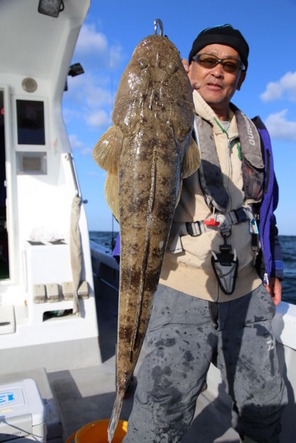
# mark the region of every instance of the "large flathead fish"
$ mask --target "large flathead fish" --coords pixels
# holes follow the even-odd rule
[[[120,414],[123,398],[136,364],[148,324],[153,297],[157,287],[165,251],[176,204],[180,193],[182,179],[192,174],[199,168],[199,154],[197,146],[191,136],[194,116],[194,109],[191,86],[176,48],[165,36],[154,34],[142,40],[136,48],[130,61],[121,78],[115,102],[112,118],[114,125],[110,127],[95,146],[93,156],[98,165],[108,171],[105,187],[106,200],[120,224],[120,280],[117,361],[117,393],[108,430],[108,437],[111,442]]]

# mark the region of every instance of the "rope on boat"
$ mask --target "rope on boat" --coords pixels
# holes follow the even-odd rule
[[[74,293],[73,295],[74,299],[73,314],[80,314],[80,309],[78,295],[78,291],[80,284],[81,280],[82,266],[82,248],[80,230],[79,226],[80,214],[80,209],[82,201],[81,194],[79,190],[78,180],[74,166],[73,158],[71,154],[67,154],[66,158],[70,163],[71,171],[74,183],[75,191],[75,195],[72,201],[70,220],[70,255],[72,276]]]
[[[80,214],[81,198],[78,194],[72,199],[71,215],[70,238],[70,251],[71,265],[72,275],[74,290],[74,299],[73,314],[77,314],[80,313],[80,309],[78,297],[78,291],[80,284],[82,268],[82,249],[80,232],[79,225]]]

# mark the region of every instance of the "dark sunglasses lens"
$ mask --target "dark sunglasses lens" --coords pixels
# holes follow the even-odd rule
[[[198,59],[199,62],[201,66],[202,66],[205,68],[210,69],[214,68],[217,65],[218,61],[219,60],[213,57],[207,56],[199,56]]]
[[[231,73],[237,72],[239,70],[240,66],[238,62],[237,63],[233,61],[226,61],[223,63],[223,67],[226,72]]]
[[[215,67],[220,61],[221,64],[221,62],[218,58],[204,54],[201,54],[196,57],[197,62],[203,67],[207,69],[211,69]],[[233,73],[237,72],[240,68],[240,63],[233,60],[224,60],[223,62],[222,60],[222,65],[225,72],[229,73]]]

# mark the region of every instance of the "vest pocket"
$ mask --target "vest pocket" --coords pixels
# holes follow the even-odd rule
[[[242,163],[243,187],[245,195],[245,199],[250,199],[255,202],[259,202],[262,200],[263,194],[264,172],[264,168],[258,168],[253,165],[243,156]]]

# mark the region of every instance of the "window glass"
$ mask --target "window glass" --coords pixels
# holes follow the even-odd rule
[[[37,101],[17,100],[17,118],[18,140],[18,144],[23,145],[45,145],[45,135],[44,112],[44,103],[41,101]]]

